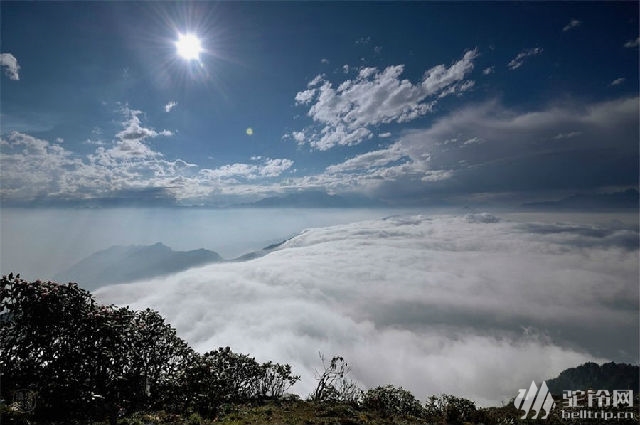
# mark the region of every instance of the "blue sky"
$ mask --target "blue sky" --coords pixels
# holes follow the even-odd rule
[[[597,3],[478,3],[194,2],[68,2],[1,2],[1,199],[4,205],[75,205],[99,201],[141,205],[228,205],[307,191],[377,199],[388,205],[453,204],[509,204],[562,198],[578,193],[614,192],[638,187],[638,2]],[[180,33],[192,33],[201,40],[203,50],[198,60],[186,60],[177,55],[175,43]]]

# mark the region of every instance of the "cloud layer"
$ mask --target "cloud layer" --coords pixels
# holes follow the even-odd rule
[[[365,387],[390,383],[406,386],[420,398],[442,392],[468,396],[484,404],[504,401],[533,379],[545,379],[587,360],[637,361],[638,355],[638,234],[635,228],[505,222],[487,214],[465,216],[405,216],[309,230],[292,239],[267,256],[248,262],[208,266],[149,281],[106,287],[96,292],[100,301],[158,309],[196,349],[203,351],[228,344],[238,351],[252,353],[259,358],[290,362],[304,380],[294,389],[305,396],[314,386],[313,372],[319,365],[317,353],[344,355],[353,366],[354,377]]]
[[[0,195],[3,202],[22,204],[34,203],[81,202],[93,199],[139,199],[142,205],[146,199],[151,204],[214,205],[252,202],[264,197],[308,190],[320,190],[345,195],[358,194],[380,199],[394,205],[399,202],[404,205],[438,203],[449,205],[469,202],[469,194],[513,195],[515,202],[528,202],[539,191],[558,191],[563,196],[582,191],[604,190],[637,186],[638,163],[637,159],[638,97],[624,97],[599,103],[571,103],[555,104],[532,111],[524,111],[508,108],[496,100],[469,104],[435,120],[426,128],[407,129],[399,132],[378,132],[379,145],[371,150],[345,158],[342,162],[330,163],[322,170],[302,176],[296,173],[293,159],[252,155],[244,162],[237,162],[208,167],[178,159],[168,159],[150,140],[172,140],[173,131],[157,130],[144,124],[144,113],[123,106],[119,111],[122,116],[121,128],[110,141],[86,141],[96,149],[85,156],[77,154],[58,142],[54,143],[22,133],[13,132],[0,139],[0,164],[3,180]],[[308,143],[306,130],[291,133],[292,138],[301,144]],[[363,133],[376,118],[359,127]]]
[[[179,203],[184,200],[196,204],[228,190],[232,192],[244,183],[276,177],[292,167],[294,161],[284,158],[252,157],[250,162],[227,164],[214,168],[203,168],[180,159],[170,160],[148,143],[150,139],[174,136],[171,130],[159,130],[143,125],[144,112],[124,106],[118,111],[123,117],[121,130],[115,134],[111,142],[89,140],[87,144],[96,145],[95,151],[85,155],[80,155],[66,149],[58,142],[54,143],[19,132],[11,132],[0,139],[0,166],[3,184],[0,188],[0,199],[8,203],[27,204],[31,203],[84,202],[96,199],[109,202],[130,201],[151,205]]]
[[[463,193],[491,193],[542,190],[578,190],[600,186],[635,186],[637,182],[637,158],[638,98],[624,98],[606,102],[584,105],[556,105],[533,112],[522,112],[505,108],[497,100],[471,105],[435,121],[429,129],[406,131],[387,147],[361,154],[327,167],[323,175],[317,177],[317,182],[323,182],[334,190],[358,190],[386,199],[392,199],[452,196]]]

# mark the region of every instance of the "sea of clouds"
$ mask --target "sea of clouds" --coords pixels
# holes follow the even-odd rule
[[[321,368],[318,352],[326,356],[341,355],[352,365],[352,377],[366,388],[391,383],[405,387],[421,399],[432,394],[447,393],[467,397],[485,405],[498,405],[535,381],[555,377],[561,370],[589,361],[620,361],[638,363],[638,229],[613,222],[607,225],[532,223],[511,221],[486,214],[397,216],[323,228],[308,229],[263,257],[245,262],[216,264],[146,281],[104,287],[95,292],[98,301],[158,310],[196,350],[203,352],[221,346],[231,346],[234,351],[253,354],[257,359],[290,363],[303,378],[292,390],[306,397],[315,386],[315,372]]]

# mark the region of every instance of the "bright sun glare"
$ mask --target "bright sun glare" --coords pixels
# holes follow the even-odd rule
[[[192,34],[178,34],[178,40],[175,42],[178,55],[186,60],[198,60],[200,54],[203,50],[202,48],[201,41],[198,37]]]

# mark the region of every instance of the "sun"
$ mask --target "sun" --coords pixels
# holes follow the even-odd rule
[[[193,34],[188,33],[186,34],[178,34],[178,39],[175,43],[177,52],[178,55],[184,59],[189,61],[192,60],[199,60],[199,54],[203,51],[201,41],[197,36]]]

